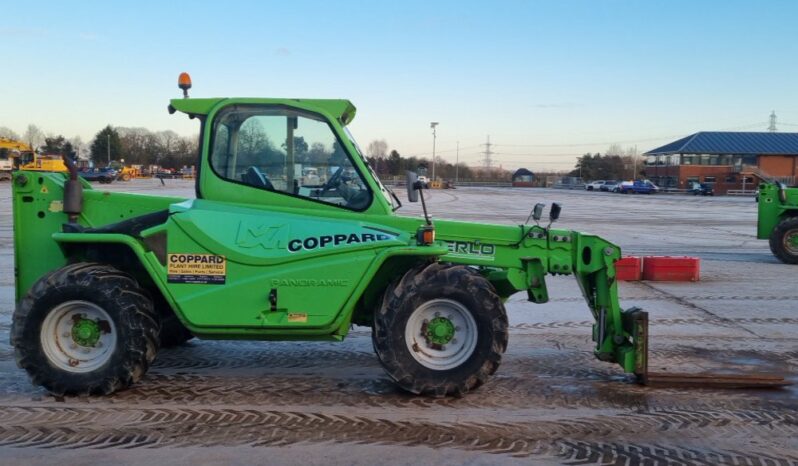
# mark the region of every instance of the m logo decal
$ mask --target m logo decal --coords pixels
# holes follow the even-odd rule
[[[238,232],[236,240],[236,245],[242,248],[254,248],[259,246],[266,250],[285,248],[286,247],[289,228],[285,225],[272,225],[254,224],[242,221],[239,226]]]

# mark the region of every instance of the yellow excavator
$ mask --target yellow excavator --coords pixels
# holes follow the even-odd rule
[[[29,144],[0,136],[0,180],[11,180],[11,171],[16,170],[45,171],[61,171],[66,172],[67,168],[60,156],[52,155],[40,155],[35,152]]]

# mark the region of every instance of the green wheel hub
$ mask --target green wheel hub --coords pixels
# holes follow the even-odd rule
[[[783,238],[783,243],[785,248],[789,253],[794,255],[798,255],[798,229],[794,229],[786,232]]]
[[[88,347],[94,347],[100,339],[101,333],[100,327],[98,323],[89,319],[81,318],[76,320],[72,328],[72,338],[75,343],[81,346]]]
[[[436,317],[427,324],[426,336],[429,342],[438,345],[444,345],[448,343],[453,339],[455,332],[455,326],[448,318],[442,317]]]

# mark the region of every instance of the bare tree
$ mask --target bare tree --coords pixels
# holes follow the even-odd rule
[[[388,147],[387,143],[384,139],[382,140],[375,140],[370,143],[367,148],[367,156],[371,158],[375,163],[376,166],[374,168],[377,173],[380,173],[383,163],[387,156],[387,152]]]
[[[78,158],[86,158],[86,154],[88,153],[88,148],[79,135],[76,135],[68,139],[68,141],[72,146],[77,154]]]
[[[605,155],[616,156],[621,156],[625,154],[625,152],[623,148],[620,144],[614,143],[615,144],[611,144],[605,152]]]
[[[386,140],[374,140],[368,145],[367,150],[367,155],[379,159],[383,159],[387,156],[387,152],[388,146]]]
[[[33,124],[29,124],[23,136],[24,141],[28,143],[34,150],[38,147],[44,143],[44,132],[37,126]]]
[[[9,138],[9,139],[18,140],[20,139],[19,135],[14,131],[7,127],[0,127],[0,137]]]

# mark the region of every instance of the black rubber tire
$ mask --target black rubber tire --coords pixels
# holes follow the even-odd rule
[[[373,344],[379,360],[391,378],[403,389],[415,394],[421,394],[439,397],[450,395],[460,396],[482,385],[498,368],[508,340],[508,322],[504,306],[491,283],[472,269],[464,266],[433,263],[413,268],[386,290],[381,308],[374,314]],[[448,370],[436,370],[425,367],[412,356],[405,342],[405,327],[413,311],[428,300],[444,298],[456,301],[466,307],[474,318],[477,326],[477,343],[473,354],[459,366]]]
[[[772,232],[769,239],[770,249],[775,256],[784,263],[789,264],[798,264],[798,254],[794,254],[787,250],[784,245],[784,238],[789,233],[798,234],[798,216],[794,216],[785,218],[778,223]]]
[[[49,273],[35,283],[18,305],[14,313],[11,329],[11,344],[15,348],[18,367],[27,370],[33,384],[42,386],[55,395],[78,395],[93,394],[106,395],[127,387],[141,379],[157,354],[160,323],[147,294],[132,277],[110,266],[94,263],[75,263]],[[117,331],[117,341],[115,351],[104,365],[94,371],[83,373],[69,372],[56,367],[50,363],[41,346],[40,335],[42,324],[47,314],[57,305],[70,300],[81,300],[91,302],[101,307],[111,318]]]
[[[163,348],[175,347],[184,344],[195,337],[180,321],[171,309],[167,309],[161,313],[160,347]]]

